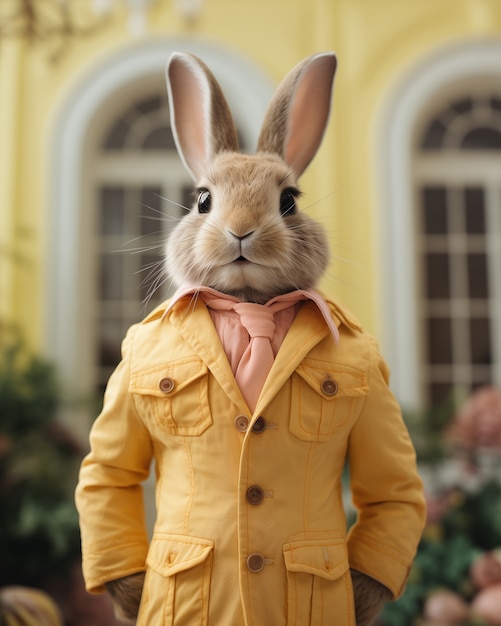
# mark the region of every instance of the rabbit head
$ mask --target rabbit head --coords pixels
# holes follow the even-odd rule
[[[205,285],[250,302],[264,303],[273,297],[297,289],[308,289],[316,284],[328,264],[328,244],[324,228],[297,208],[299,195],[298,179],[314,156],[321,142],[329,115],[333,80],[336,67],[336,56],[331,53],[314,54],[294,68],[280,84],[267,110],[255,155],[239,154],[236,128],[226,100],[219,85],[206,65],[196,56],[174,52],[166,69],[172,130],[180,156],[195,182],[195,204],[173,230],[167,241],[166,269],[175,284]]]

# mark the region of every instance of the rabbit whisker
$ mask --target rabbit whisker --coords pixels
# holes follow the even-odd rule
[[[160,260],[154,261],[143,266],[135,272],[136,275],[140,274],[146,271],[158,269],[160,271],[164,271],[164,260],[162,259],[158,259]]]
[[[149,288],[147,293],[145,297],[142,302],[146,308],[147,307],[154,295],[165,283],[168,279],[163,272],[162,268],[160,268],[150,274],[141,284],[143,286],[148,286]]]
[[[312,207],[313,207],[322,202],[330,198],[337,193],[338,193],[337,190],[332,190],[332,191],[308,204],[304,207],[301,208],[302,212],[304,210],[308,210]]]
[[[189,303],[187,309],[187,315],[193,313],[196,307],[199,298],[200,292],[201,291],[197,289],[192,295]]]
[[[144,214],[144,213],[140,215],[141,219],[158,219],[160,220],[165,219],[165,220],[170,218],[173,219],[174,217],[165,212],[161,209],[155,207],[145,203],[139,203],[141,207],[147,209],[152,212],[155,213],[160,217]],[[167,201],[169,201],[165,198],[161,198]],[[156,196],[159,197],[161,196]]]
[[[323,279],[324,282],[332,287],[334,293],[337,287],[342,286],[351,290],[358,292],[360,292],[360,287],[357,287],[356,285],[349,281],[340,277],[340,276],[329,271],[324,274]]]
[[[148,271],[148,273],[143,279],[140,286],[145,286],[149,285],[153,283],[164,274],[163,260],[158,262],[152,263],[139,270],[135,274],[137,275],[144,271]]]
[[[118,253],[129,253],[132,255],[136,255],[149,252],[155,251],[164,248],[165,244],[164,242],[148,246],[133,248],[128,248],[120,250],[114,250],[111,252]]]
[[[182,209],[187,212],[191,211],[191,207],[188,207],[182,204],[168,198],[164,196],[157,194],[157,197],[164,201],[169,203]],[[151,208],[153,207],[148,207],[155,211],[156,211],[163,214],[163,212],[156,209]],[[182,218],[177,218],[173,216],[169,216],[172,218],[170,219],[175,219],[179,220]]]
[[[150,220],[148,221],[166,222],[170,221],[171,222],[179,222],[183,219],[180,217],[162,213],[160,216],[141,215],[141,219]]]

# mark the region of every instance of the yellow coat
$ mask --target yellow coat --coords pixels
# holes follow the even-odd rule
[[[279,351],[253,415],[242,398],[205,305],[199,300],[194,308],[184,298],[165,315],[166,304],[129,331],[123,345],[123,359],[108,383],[103,410],[91,432],[91,452],[84,460],[76,496],[81,519],[84,574],[89,591],[102,591],[104,582],[143,570],[147,571],[138,623],[142,626],[355,626],[350,567],[376,578],[397,596],[402,592],[424,523],[424,502],[413,449],[399,409],[387,386],[388,372],[375,343],[340,306],[329,303],[341,337],[337,346],[315,303],[303,304]],[[158,482],[156,490],[157,518],[150,545],[144,527],[141,483],[147,476],[154,457]],[[341,479],[348,459],[353,500],[360,514],[347,537]]]

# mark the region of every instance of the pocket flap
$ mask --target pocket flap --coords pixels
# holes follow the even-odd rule
[[[334,365],[311,359],[306,359],[297,367],[296,371],[307,384],[322,397],[327,400],[331,400],[342,397],[360,397],[368,394],[369,389],[365,372],[343,365]]]
[[[208,367],[199,357],[191,357],[156,366],[147,370],[136,372],[131,375],[129,392],[138,394],[159,397],[171,397],[208,373]]]
[[[173,575],[179,572],[187,570],[205,561],[213,549],[214,545],[214,541],[206,539],[180,535],[171,535],[155,534],[152,539],[146,561],[147,565],[157,572],[166,577]]]
[[[316,541],[302,541],[284,544],[283,551],[287,571],[307,573],[321,577],[328,580],[335,580],[344,574],[349,568],[348,554],[346,544],[343,542]]]

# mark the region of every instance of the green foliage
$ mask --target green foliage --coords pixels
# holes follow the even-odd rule
[[[57,405],[57,395],[54,371],[48,364],[35,357],[29,357],[24,353],[21,340],[14,337],[2,336],[6,343],[0,356],[0,396],[3,433],[9,436],[14,436],[24,433],[27,428],[31,429],[45,424],[55,412]]]
[[[431,408],[427,412],[417,414],[405,413],[404,416],[407,426],[410,430],[415,448],[420,462],[432,466],[434,466],[441,463],[448,452],[443,435],[445,430],[449,424],[452,416],[464,399],[456,394],[449,397],[441,404]]]
[[[14,584],[35,585],[55,575],[60,575],[64,568],[79,555],[78,519],[73,502],[73,493],[80,451],[66,431],[57,422],[55,417],[58,406],[58,393],[54,369],[49,363],[28,354],[18,336],[0,327],[0,511],[0,552],[1,556],[0,585]]]

